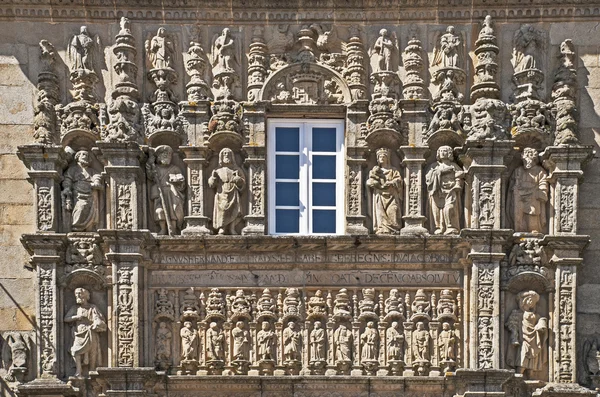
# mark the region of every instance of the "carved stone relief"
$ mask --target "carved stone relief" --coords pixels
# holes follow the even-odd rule
[[[391,165],[390,150],[386,148],[382,148],[376,151],[377,161],[377,165],[373,167],[369,173],[366,185],[372,190],[373,214],[373,226],[375,234],[391,234],[398,233],[401,227],[401,214],[403,194],[403,185],[401,173]]]

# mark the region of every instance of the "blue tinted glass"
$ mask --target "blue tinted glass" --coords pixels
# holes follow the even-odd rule
[[[335,183],[313,183],[312,186],[313,190],[312,191],[313,206],[336,206],[336,194]]]
[[[336,215],[335,210],[312,210],[313,222],[313,233],[336,233]]]
[[[336,156],[320,156],[312,155],[312,179],[336,179]]]
[[[299,155],[276,155],[276,178],[281,179],[299,179]]]
[[[284,151],[299,152],[299,128],[294,128],[276,127],[276,151]]]
[[[299,206],[299,183],[277,182],[276,185],[276,205],[281,206]]]
[[[276,233],[299,233],[299,210],[290,210],[276,209]]]
[[[317,152],[322,152],[326,151],[331,152],[335,152],[337,148],[336,147],[336,128],[312,128],[312,151]]]

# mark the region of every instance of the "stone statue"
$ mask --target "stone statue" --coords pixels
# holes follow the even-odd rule
[[[183,361],[190,361],[198,359],[198,334],[190,321],[185,321],[183,327],[180,332],[181,339],[182,353],[182,357],[181,357]]]
[[[516,31],[513,40],[514,49],[513,52],[513,65],[515,73],[530,69],[538,69],[537,60],[540,56],[540,53],[543,42],[540,33],[531,25],[526,24],[521,26],[519,30]]]
[[[352,339],[352,335],[351,331],[347,328],[345,324],[340,324],[334,333],[334,343],[335,347],[336,359],[338,362],[351,361]]]
[[[160,229],[158,234],[163,235],[170,234],[168,235],[178,234],[181,230],[183,226],[185,201],[185,179],[181,170],[178,166],[172,163],[172,159],[173,149],[167,145],[160,145],[154,151],[156,158],[156,162],[152,152],[146,166],[148,179],[152,181],[149,197],[153,204],[154,212],[154,219]]]
[[[262,329],[258,332],[257,336],[258,350],[258,360],[273,360],[274,356],[273,351],[274,347],[276,344],[276,336],[274,332],[271,328],[271,324],[265,320],[262,324]]]
[[[391,325],[386,331],[387,357],[387,361],[399,361],[403,360],[404,356],[404,336],[401,332],[397,321],[393,321]]]
[[[284,354],[285,361],[300,361],[301,357],[300,354],[302,337],[300,332],[296,328],[296,322],[290,321],[287,328],[285,328],[283,332]]]
[[[314,325],[314,329],[311,331],[310,338],[311,351],[310,352],[310,362],[326,361],[325,348],[325,331],[322,327],[322,323],[319,321],[315,321]]]
[[[241,321],[238,321],[232,331],[231,330],[233,341],[233,359],[240,361],[249,361],[250,340],[250,336],[249,332],[245,328],[245,323]]]
[[[104,187],[101,174],[90,166],[89,152],[85,150],[81,150],[76,153],[74,157],[74,161],[66,171],[63,176],[62,189],[62,195],[63,205],[66,211],[71,212],[71,222],[73,231],[95,231],[100,221],[100,192]]]
[[[374,45],[371,56],[374,61],[373,66],[373,72],[392,71],[393,67],[393,58],[399,49],[397,37],[394,32],[390,35],[387,29],[380,29],[379,36]]]
[[[456,347],[456,337],[453,330],[448,322],[444,322],[442,325],[442,330],[438,337],[439,358],[443,361],[453,361],[456,359],[456,355],[455,351]]]
[[[90,72],[94,71],[96,51],[98,44],[98,37],[94,41],[87,30],[87,26],[81,26],[80,33],[72,37],[67,47],[67,61],[71,72],[80,70],[84,70]]]
[[[425,326],[423,322],[418,322],[416,325],[416,329],[413,334],[413,355],[415,361],[429,361],[430,353],[429,351],[430,337],[429,331],[425,329]]]
[[[438,47],[436,49],[432,66],[436,66],[458,68],[462,67],[462,42],[461,37],[456,34],[454,26],[448,26],[445,33],[440,36]]]
[[[6,373],[2,378],[8,382],[13,382],[22,383],[26,380],[24,378],[32,368],[31,351],[33,342],[29,336],[25,333],[16,331],[10,331],[3,334],[4,343],[1,349],[0,362],[0,367],[5,369]]]
[[[518,373],[525,374],[526,371],[537,371],[542,370],[544,365],[548,359],[547,347],[548,329],[548,322],[547,318],[539,316],[535,311],[538,302],[540,297],[538,293],[530,290],[520,292],[517,297],[519,308],[512,311],[508,319],[506,327],[508,328],[510,335],[510,342],[507,353],[506,359],[507,365],[516,369]]]
[[[460,166],[453,162],[453,149],[448,146],[441,146],[437,152],[437,161],[428,171],[426,175],[426,180],[429,196],[429,204],[435,226],[435,234],[458,234],[460,227],[461,195],[461,191],[463,187],[465,173]]]
[[[402,177],[400,171],[390,165],[390,150],[386,148],[380,148],[376,153],[378,165],[374,166],[370,172],[366,183],[373,193],[373,226],[375,234],[391,234],[399,232],[401,225],[402,181]]]
[[[206,335],[206,339],[207,360],[211,361],[214,360],[224,360],[224,335],[216,322],[211,322],[207,331]]]
[[[160,27],[158,30],[156,35],[151,40],[147,40],[145,44],[148,58],[153,69],[173,69],[173,62],[175,55],[175,51],[174,44],[170,37],[166,33],[164,28]]]
[[[84,376],[83,367],[87,366],[88,371],[92,371],[102,364],[102,358],[100,340],[99,334],[107,330],[107,325],[102,314],[94,304],[89,303],[90,295],[89,291],[84,288],[76,288],[74,292],[76,304],[69,309],[64,320],[67,323],[72,324],[73,344],[70,351],[75,361],[76,367],[75,377]]]
[[[160,322],[158,328],[156,332],[155,341],[155,353],[156,361],[162,369],[166,369],[166,368],[170,362],[171,356],[171,352],[172,332],[167,326],[166,322]]]
[[[242,210],[240,196],[246,184],[243,171],[235,162],[233,150],[224,147],[219,154],[219,168],[213,170],[211,177],[208,180],[209,187],[216,189],[214,201],[213,220],[213,227],[218,230],[218,234],[222,235],[226,234],[237,235],[236,226],[242,219]]]
[[[361,336],[362,345],[361,356],[361,362],[373,361],[377,361],[377,352],[379,344],[379,337],[378,332],[373,321],[368,321],[367,326]]]
[[[235,44],[229,28],[224,28],[221,34],[214,41],[212,49],[212,59],[213,73],[224,72],[235,72],[237,64],[237,59],[235,51]]]
[[[517,232],[532,232],[543,233],[546,225],[546,203],[548,200],[548,189],[547,174],[544,168],[539,165],[538,152],[532,148],[524,148],[522,155],[523,165],[515,170],[511,178],[509,186],[509,191],[512,195],[513,201],[514,230]]]

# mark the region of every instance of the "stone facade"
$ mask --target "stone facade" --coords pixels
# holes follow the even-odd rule
[[[600,384],[600,325],[598,259],[598,171],[593,157],[600,125],[600,55],[597,25],[600,7],[593,2],[453,2],[444,5],[427,2],[245,2],[159,5],[143,0],[135,4],[118,0],[118,7],[100,2],[47,5],[30,1],[0,3],[0,63],[1,199],[4,257],[0,279],[0,384],[3,395],[119,396],[130,394],[161,396],[268,395],[277,396],[556,396],[597,395]],[[296,182],[295,202],[283,194]],[[329,185],[334,204],[325,202]]]

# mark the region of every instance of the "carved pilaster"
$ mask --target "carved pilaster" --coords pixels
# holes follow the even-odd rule
[[[146,227],[146,180],[141,161],[144,157],[142,150],[136,143],[130,142],[119,143],[97,142],[99,153],[105,165],[105,172],[108,181],[107,212],[108,216],[107,223],[109,229],[137,230]]]
[[[244,210],[246,214],[244,218],[247,223],[241,233],[245,235],[264,235],[266,228],[266,210],[265,206],[266,200],[266,151],[265,144],[266,140],[265,127],[265,104],[261,102],[256,102],[252,104],[246,104],[244,113],[247,120],[248,132],[247,143],[243,148],[247,156],[245,162],[248,172],[247,179],[248,193],[248,208]]]
[[[104,230],[100,233],[107,247],[106,257],[112,265],[112,327],[112,341],[113,351],[109,361],[113,367],[140,367],[144,365],[144,354],[145,354],[143,329],[137,325],[146,322],[144,318],[146,298],[144,291],[145,287],[145,275],[144,248],[151,236],[148,231],[116,231]]]
[[[28,179],[34,188],[34,205],[36,217],[36,230],[47,232],[59,232],[61,222],[61,194],[60,183],[62,179],[62,171],[66,164],[65,152],[61,146],[45,146],[37,144],[38,145],[27,145],[18,147],[18,155],[28,168]]]
[[[63,338],[61,334],[63,313],[62,301],[58,286],[58,267],[63,263],[67,240],[65,235],[51,234],[27,234],[22,236],[22,242],[31,256],[30,263],[35,268],[37,273],[36,316],[38,320],[37,337],[37,376],[43,378],[59,378],[64,370],[63,365],[64,361],[61,347]]]
[[[429,148],[425,147],[403,146],[401,149],[404,155],[403,162],[405,169],[404,186],[405,184],[405,203],[403,221],[404,219],[404,226],[401,230],[401,234],[406,235],[423,234],[427,233],[427,229],[423,226],[426,219],[424,215],[422,182],[423,178],[423,166],[426,161],[424,157]]]
[[[187,190],[187,210],[188,215],[185,218],[186,227],[181,234],[212,234],[208,227],[209,219],[207,216],[205,202],[205,193],[207,190],[205,172],[205,168],[207,164],[208,148],[204,147],[186,147],[180,148],[186,158],[183,160],[187,165],[187,179],[188,183]]]
[[[367,101],[356,101],[353,105],[348,108],[347,117],[347,153],[346,160],[348,167],[347,182],[346,233],[354,235],[364,235],[368,234],[368,230],[365,226],[366,219],[364,209],[364,182],[363,170],[366,165],[366,152],[367,148],[364,145],[364,138],[361,134],[362,130],[361,127],[367,120]]]
[[[553,211],[550,222],[549,234],[554,235],[576,235],[578,230],[577,210],[578,206],[579,188],[579,184],[583,175],[582,167],[591,157],[593,152],[591,147],[563,147],[553,146],[547,148],[542,155],[544,163],[550,171],[549,180],[551,188],[550,200]]]

